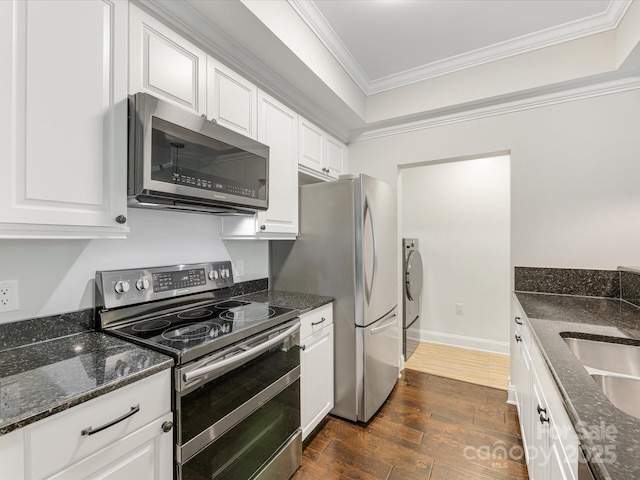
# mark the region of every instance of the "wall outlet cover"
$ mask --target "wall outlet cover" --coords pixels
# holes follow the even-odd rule
[[[17,311],[19,308],[19,303],[18,280],[9,280],[7,281],[0,281],[0,313],[4,312]]]

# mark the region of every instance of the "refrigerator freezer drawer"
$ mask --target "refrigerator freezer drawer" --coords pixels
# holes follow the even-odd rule
[[[362,407],[358,413],[358,420],[366,422],[373,416],[386,400],[397,381],[399,373],[399,341],[400,329],[396,309],[392,312],[368,327],[362,329],[364,334],[364,389],[362,403]]]

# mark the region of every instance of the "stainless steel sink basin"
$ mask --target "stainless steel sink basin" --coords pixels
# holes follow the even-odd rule
[[[564,340],[572,352],[585,367],[618,374],[640,377],[640,346],[569,337],[565,337]]]
[[[640,418],[640,378],[619,377],[619,376],[599,374],[592,374],[591,376],[602,390],[605,395],[616,407],[624,412],[637,418]]]

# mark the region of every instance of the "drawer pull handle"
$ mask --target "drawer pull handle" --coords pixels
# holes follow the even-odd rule
[[[520,317],[518,316],[516,316],[515,319],[514,318],[516,324],[521,325],[524,323],[522,322]]]
[[[547,416],[546,418],[542,412],[539,417],[540,423],[543,424],[546,422],[546,423],[550,423],[550,420]]]
[[[537,407],[537,413],[540,414],[544,412],[545,414],[547,413],[547,409],[546,408],[542,408],[539,404]]]
[[[94,428],[90,427],[86,428],[81,431],[81,436],[89,436],[97,433],[125,420],[140,411],[140,407],[138,403],[138,405],[132,406],[130,411],[118,418],[99,427]]]
[[[312,326],[314,326],[324,323],[326,320],[326,318],[322,317],[320,321],[314,322],[311,323]]]

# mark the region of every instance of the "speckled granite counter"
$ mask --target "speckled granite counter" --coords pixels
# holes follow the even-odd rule
[[[99,332],[86,331],[84,332],[0,351],[0,388],[3,400],[0,404],[0,436],[53,414],[57,413],[173,366],[173,360],[169,357],[134,345]]]
[[[235,298],[256,302],[267,302],[274,305],[279,306],[298,309],[301,314],[335,301],[333,297],[321,296],[295,292],[271,290],[264,290],[241,296]]]
[[[640,344],[640,309],[620,299],[570,296],[564,295],[516,292],[516,296],[526,315],[546,361],[562,395],[568,413],[588,456],[603,452],[603,462],[591,461],[592,469],[599,479],[632,480],[640,479],[640,420],[624,413],[613,406],[564,342],[562,336],[584,337],[594,339],[613,337],[624,343]],[[615,461],[611,461],[611,455],[605,452],[615,453]],[[602,435],[602,428],[607,428],[608,435]]]

